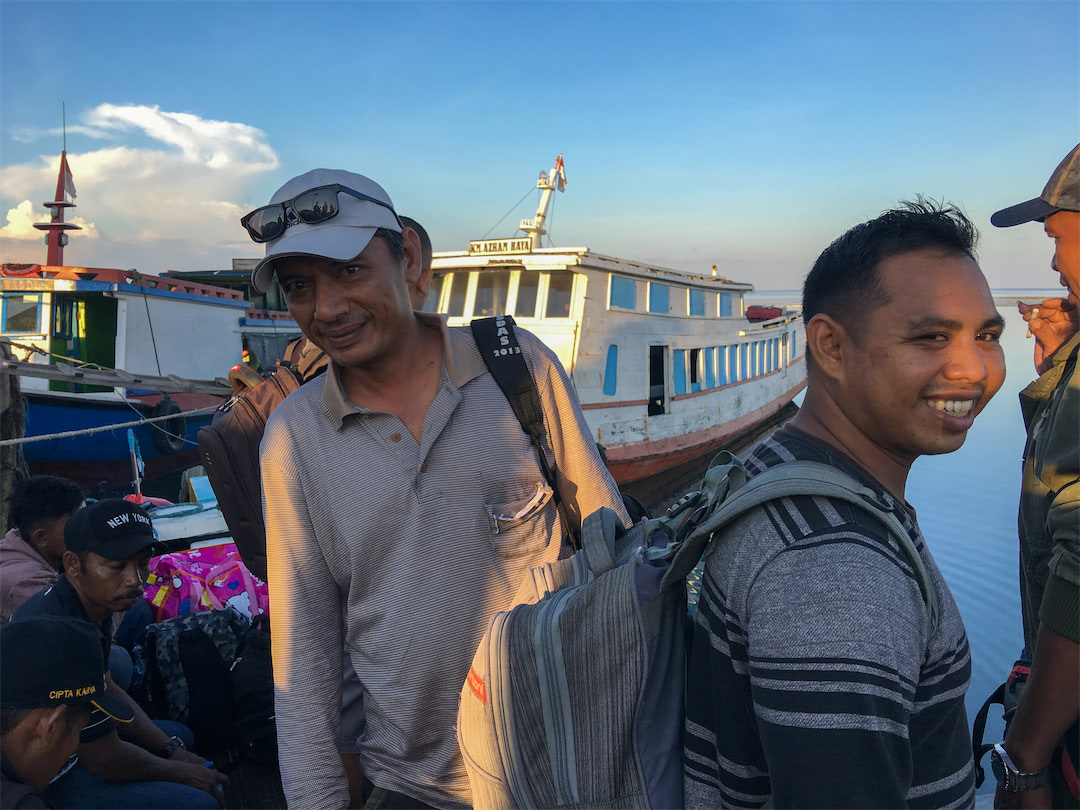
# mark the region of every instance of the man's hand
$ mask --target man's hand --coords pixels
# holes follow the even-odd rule
[[[1017,305],[1019,311],[1027,323],[1030,334],[1035,338],[1034,362],[1037,373],[1041,374],[1050,368],[1052,355],[1080,329],[1080,312],[1072,299],[1052,298],[1037,304],[1026,304],[1018,300]]]
[[[176,762],[174,766],[174,774],[171,781],[189,786],[208,793],[216,798],[220,806],[224,809],[224,788],[228,783],[228,778],[217,770],[203,765],[201,760],[199,764],[188,762]]]
[[[1010,792],[1005,791],[999,786],[996,791],[994,802],[994,810],[1042,810],[1052,807],[1052,795],[1050,787],[1031,790]]]
[[[169,754],[169,759],[173,761],[189,763],[199,765],[207,761],[206,758],[194,752],[190,751],[183,747],[177,747]]]

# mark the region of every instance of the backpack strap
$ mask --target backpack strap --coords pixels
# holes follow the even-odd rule
[[[537,452],[541,469],[546,481],[553,491],[553,497],[557,510],[574,548],[580,548],[579,538],[568,515],[557,484],[555,464],[548,461],[544,447],[545,430],[542,407],[535,383],[517,341],[512,316],[506,315],[472,320],[470,325],[474,339],[482,359],[511,406],[522,428]]]
[[[850,503],[876,518],[898,543],[912,566],[929,614],[931,633],[937,627],[940,615],[940,601],[924,563],[906,529],[892,511],[891,505],[879,499],[876,493],[840,470],[820,462],[796,460],[775,465],[743,483],[745,472],[738,460],[728,453],[718,466],[711,467],[706,476],[707,502],[698,507],[701,516],[684,524],[689,533],[681,537],[662,587],[683,581],[697,564],[716,532],[745,513],[769,501],[799,495],[821,496]],[[689,505],[702,501],[700,496]]]

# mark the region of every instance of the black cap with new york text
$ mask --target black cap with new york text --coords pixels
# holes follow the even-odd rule
[[[159,544],[155,539],[151,520],[146,510],[140,506],[122,499],[106,499],[89,505],[72,516],[65,525],[64,538],[67,550],[75,552],[90,551],[111,560],[127,560],[145,550],[156,551]]]

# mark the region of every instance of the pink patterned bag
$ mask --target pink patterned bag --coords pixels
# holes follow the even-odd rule
[[[268,591],[266,583],[251,574],[241,559],[234,543],[226,543],[158,556],[150,559],[150,572],[144,592],[144,597],[154,610],[155,622],[200,610],[212,610],[231,606],[250,621],[256,616],[268,612]]]

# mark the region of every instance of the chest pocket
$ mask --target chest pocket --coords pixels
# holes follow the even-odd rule
[[[535,553],[546,547],[552,536],[552,522],[558,518],[553,505],[553,491],[546,483],[538,482],[532,492],[521,498],[503,503],[486,505],[490,536],[496,551],[503,557],[511,558]]]

